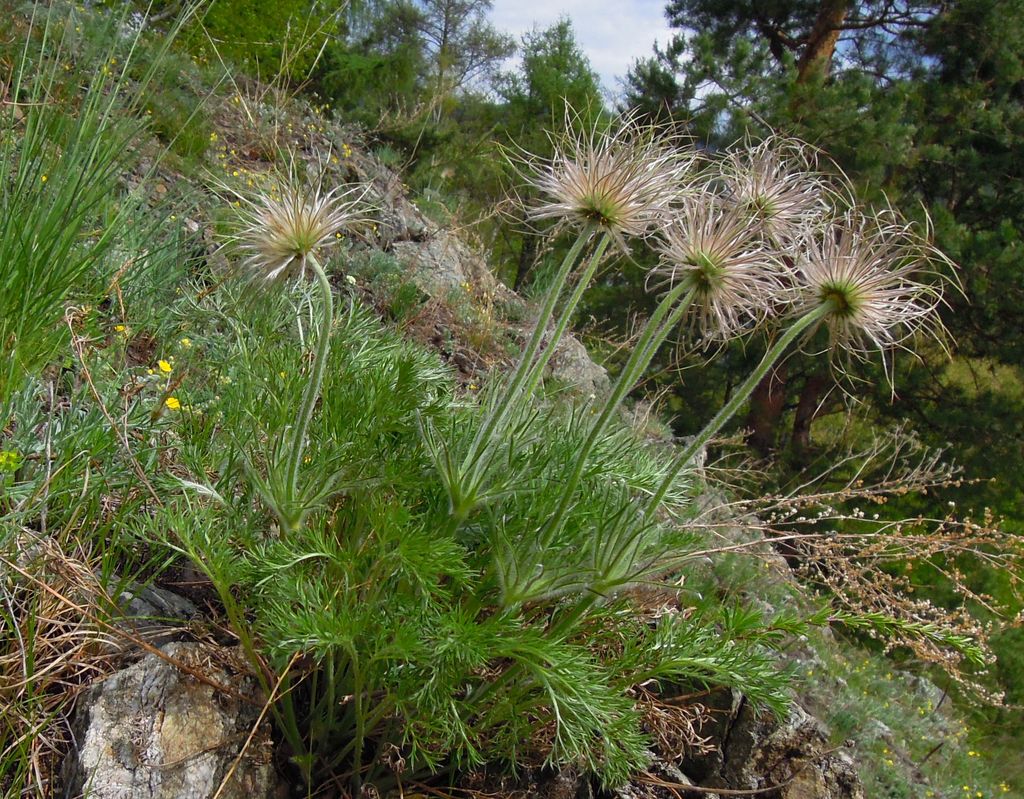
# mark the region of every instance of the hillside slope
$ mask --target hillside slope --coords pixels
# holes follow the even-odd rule
[[[0,656],[0,786],[8,796],[223,796],[345,795],[362,781],[361,795],[722,796],[760,794],[788,799],[1009,794],[998,768],[964,745],[965,728],[941,689],[832,634],[828,618],[761,534],[758,519],[736,512],[708,472],[679,481],[658,530],[688,559],[597,600],[569,582],[503,607],[503,591],[521,575],[510,568],[500,586],[486,575],[504,540],[522,540],[554,512],[555,494],[610,383],[607,373],[572,336],[563,339],[536,396],[509,425],[526,443],[501,449],[493,507],[448,528],[451,504],[436,473],[495,400],[530,337],[538,309],[497,281],[472,234],[442,208],[423,212],[394,171],[374,156],[367,135],[305,102],[237,77],[223,84],[179,54],[138,103],[115,107],[143,124],[130,145],[130,165],[89,224],[132,206],[114,242],[61,303],[59,353],[12,390],[0,439],[0,540],[6,636]],[[311,507],[292,530],[270,511],[285,499],[272,481],[312,378],[320,304],[311,281],[257,288],[238,278],[239,253],[225,246],[246,197],[277,194],[294,175],[314,176],[322,186],[363,185],[368,220],[340,239],[326,269],[335,305],[327,372],[308,436],[295,449]],[[651,495],[677,447],[639,411],[617,421],[569,516],[576,537],[548,562],[516,553],[525,591],[560,567],[567,580],[582,568],[571,558],[604,530],[622,490]],[[103,51],[102,70],[135,57],[97,19],[73,14],[59,24],[87,39],[64,43],[74,77],[95,71],[87,52]],[[23,135],[27,116],[13,103],[4,142]],[[73,114],[80,85],[69,79],[56,114]],[[194,110],[183,128],[165,118],[175,103]],[[134,73],[102,96],[133,95]],[[36,181],[56,192],[59,173],[46,171]]]

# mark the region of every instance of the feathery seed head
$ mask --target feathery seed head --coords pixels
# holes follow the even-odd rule
[[[708,338],[723,340],[766,317],[791,292],[792,276],[790,266],[760,237],[757,223],[733,207],[724,206],[712,196],[703,196],[687,202],[680,212],[662,232],[661,263],[648,277],[648,284],[676,285],[681,281],[687,281],[695,291],[694,303],[701,309],[697,325]]]
[[[760,225],[763,235],[777,243],[792,241],[808,227],[819,225],[832,208],[832,198],[838,194],[836,188],[829,179],[818,171],[814,151],[803,142],[772,137],[755,146],[731,152],[721,162],[722,180],[728,197],[739,210]]]
[[[910,225],[889,212],[871,219],[851,210],[823,231],[806,235],[799,250],[798,274],[802,287],[801,311],[828,304],[825,322],[829,329],[832,346],[862,357],[872,350],[886,351],[898,347],[906,348],[906,342],[919,332],[928,332],[939,341],[944,330],[937,315],[938,306],[943,303],[941,285],[917,280],[919,274],[938,274],[932,265],[937,261],[948,263],[948,259],[914,232]]]
[[[291,175],[276,194],[262,193],[251,199],[241,215],[241,232],[237,238],[240,252],[245,256],[244,266],[255,278],[268,282],[298,274],[303,275],[307,258],[337,241],[336,234],[367,220],[363,201],[369,187],[356,186],[324,192],[319,183],[304,185]]]
[[[583,226],[594,225],[610,233],[621,247],[625,247],[624,236],[644,236],[666,218],[672,204],[684,196],[688,182],[688,172],[694,159],[693,151],[678,138],[640,121],[635,113],[624,114],[609,130],[594,124],[581,126],[580,115],[567,108],[566,133],[555,142],[555,155],[547,162],[520,152],[518,169],[535,191],[544,198],[526,212],[530,220],[555,219],[562,225]]]

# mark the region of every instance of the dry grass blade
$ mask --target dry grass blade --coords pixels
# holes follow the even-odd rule
[[[30,762],[33,769],[20,775],[22,794],[49,796],[69,741],[63,710],[82,687],[114,670],[113,655],[121,650],[110,634],[101,632],[81,610],[85,607],[99,613],[105,597],[89,564],[89,553],[78,543],[65,547],[50,538],[39,538],[25,533],[14,541],[20,551],[19,564],[0,559],[0,615],[8,632],[0,640],[0,730],[6,743],[0,754],[0,762]],[[40,581],[53,588],[49,591],[40,589]]]

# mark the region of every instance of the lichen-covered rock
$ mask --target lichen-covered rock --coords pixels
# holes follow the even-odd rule
[[[123,588],[118,597],[118,605],[122,615],[116,620],[119,626],[136,636],[144,639],[153,645],[160,646],[181,638],[185,633],[185,625],[189,620],[199,618],[200,613],[197,607],[189,600],[165,589],[131,582]]]
[[[755,745],[753,755],[743,777],[758,788],[779,784],[778,799],[864,799],[864,793],[852,759],[843,751],[830,746],[826,730],[823,724],[803,711],[799,705],[794,705],[785,723],[775,727],[774,723],[763,729],[766,734]]]
[[[410,277],[421,290],[431,297],[443,299],[452,291],[465,291],[466,286],[472,285],[474,292],[486,294],[495,302],[508,304],[522,302],[512,291],[494,277],[481,253],[469,245],[456,233],[449,231],[435,231],[427,239],[395,241],[391,246],[391,252],[408,270]],[[604,395],[609,389],[610,383],[607,371],[591,359],[585,347],[573,335],[566,335],[561,340],[549,364],[549,374],[563,382],[582,395]]]
[[[504,286],[494,279],[482,256],[468,245],[456,234],[446,231],[440,231],[425,241],[396,241],[391,248],[393,255],[409,269],[410,276],[420,289],[432,296],[443,299],[448,291],[463,290],[465,285],[471,283],[479,289],[494,292],[500,285],[500,290],[507,291]]]
[[[646,779],[636,779],[612,792],[615,799],[689,799],[694,796],[703,799],[720,799],[719,795],[702,788],[698,791],[687,791],[685,786],[697,786],[697,783],[685,774],[675,765],[656,759],[649,768]]]
[[[713,732],[719,750],[716,756],[696,758],[682,764],[682,771],[697,778],[701,785],[732,790],[773,791],[770,795],[779,799],[864,799],[864,793],[852,759],[844,752],[831,746],[825,726],[794,703],[786,719],[781,722],[769,713],[759,711],[747,701],[742,701],[731,716],[727,712],[714,731],[702,730],[705,734]]]
[[[278,795],[272,763],[269,725],[264,719],[238,760],[260,713],[263,701],[254,681],[230,651],[195,643],[170,643],[160,650],[183,669],[152,653],[99,683],[79,699],[75,728],[75,747],[65,764],[66,798],[82,796],[92,799],[211,799],[226,781],[218,799],[268,799]],[[214,683],[230,687],[230,694],[200,680],[194,675],[201,674]]]
[[[601,396],[610,391],[610,380],[606,369],[592,360],[584,345],[571,335],[567,335],[560,341],[549,365],[549,374],[568,384],[576,391],[586,396],[592,395]]]

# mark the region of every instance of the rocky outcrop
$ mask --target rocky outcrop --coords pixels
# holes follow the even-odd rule
[[[196,643],[169,643],[160,650],[165,657],[150,654],[92,687],[79,699],[75,725],[75,749],[65,764],[65,799],[82,796],[91,799],[266,799],[279,796],[271,755],[270,724],[265,720],[257,724],[264,703],[254,680],[232,651]]]
[[[444,299],[451,291],[463,291],[466,286],[473,286],[475,292],[488,295],[495,303],[525,306],[519,297],[494,277],[482,255],[452,231],[435,229],[418,239],[398,240],[391,244],[391,253],[408,268],[411,279],[427,296]],[[585,347],[572,334],[563,336],[549,366],[549,374],[584,396],[603,394],[609,390],[610,383],[607,371],[591,359]],[[530,331],[529,325],[520,331],[524,342]]]
[[[452,291],[463,291],[471,285],[475,294],[488,296],[492,302],[526,311],[523,300],[494,276],[482,250],[471,245],[461,231],[432,222],[408,197],[407,188],[396,173],[365,153],[356,151],[343,163],[348,179],[356,179],[371,187],[368,198],[380,223],[372,245],[390,253],[407,268],[410,279],[429,297],[443,301]],[[549,374],[586,396],[605,393],[610,385],[607,371],[591,359],[585,347],[572,334],[564,336],[550,363]],[[525,341],[530,329],[527,318],[520,337]]]
[[[175,640],[180,640],[186,636],[186,623],[201,616],[200,611],[191,601],[163,588],[131,582],[123,588],[116,600],[122,615],[114,620],[121,628],[155,646],[160,646]]]
[[[831,745],[826,727],[797,704],[793,704],[785,720],[780,720],[767,711],[760,711],[738,694],[725,692],[719,708],[711,708],[717,717],[714,729],[702,729],[702,734],[711,734],[716,747],[714,754],[684,760],[679,767],[699,785],[730,790],[759,791],[774,799],[864,799],[864,792],[851,757],[840,748]]]

